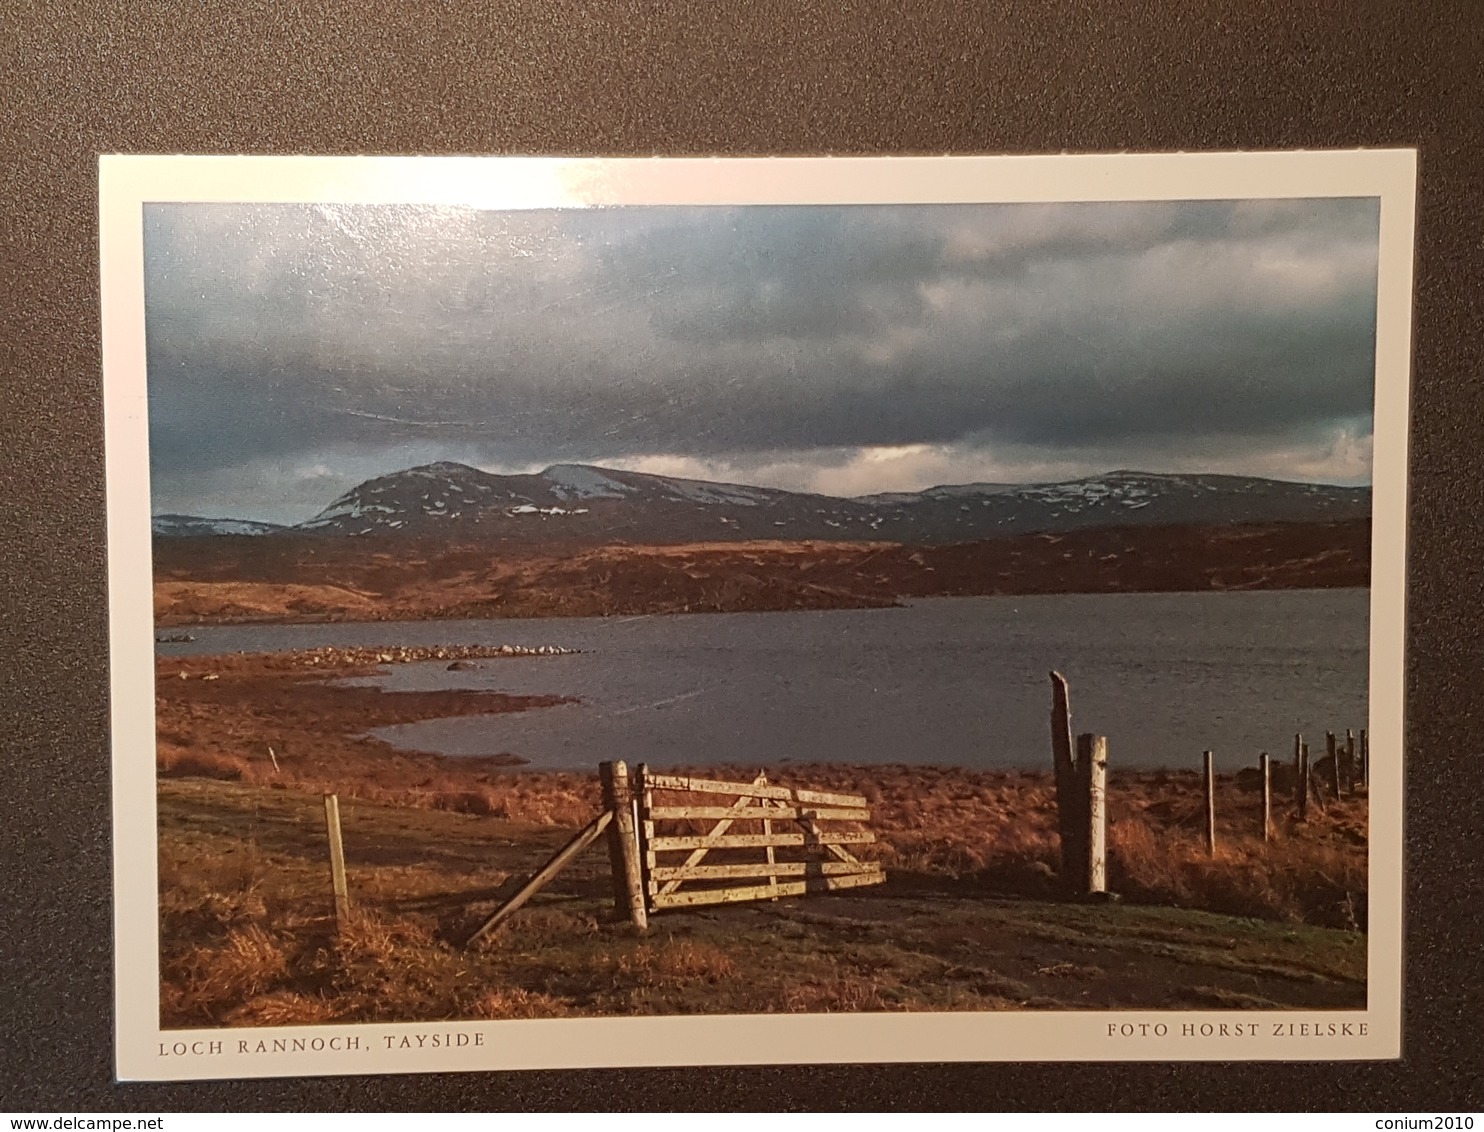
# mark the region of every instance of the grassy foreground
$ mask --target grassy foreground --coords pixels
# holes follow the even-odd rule
[[[1353,931],[1165,906],[1071,904],[997,892],[980,878],[897,868],[886,885],[859,893],[656,915],[646,936],[613,919],[607,858],[600,845],[591,849],[493,939],[469,951],[461,946],[474,926],[571,833],[553,825],[351,800],[341,803],[354,921],[337,936],[332,915],[321,798],[307,792],[191,778],[161,783],[162,1023],[167,1027],[718,1012],[1017,1009],[1358,1007],[1364,1005],[1366,936]]]

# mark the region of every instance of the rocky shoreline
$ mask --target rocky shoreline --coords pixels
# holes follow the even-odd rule
[[[497,646],[450,646],[322,647],[271,654],[241,654],[276,670],[292,668],[359,669],[372,666],[440,661],[450,661],[450,671],[474,667],[469,661],[521,657],[577,655],[584,650],[551,645],[529,646],[504,644]],[[219,664],[223,657],[206,658]],[[183,668],[181,678],[188,678],[188,672]],[[168,658],[162,658],[164,663],[174,663]]]

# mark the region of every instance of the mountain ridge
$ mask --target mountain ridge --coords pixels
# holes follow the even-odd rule
[[[847,497],[657,475],[574,463],[556,463],[537,473],[502,475],[452,461],[437,461],[362,481],[303,523],[285,526],[242,520],[155,516],[155,532],[163,537],[210,535],[356,537],[402,534],[441,535],[467,541],[667,542],[704,540],[795,539],[944,543],[1037,532],[1055,533],[1096,527],[1182,523],[1330,521],[1369,515],[1371,488],[1307,483],[1223,474],[1153,473],[1124,469],[1070,480],[1027,484],[974,483],[937,485],[918,492],[890,492]]]

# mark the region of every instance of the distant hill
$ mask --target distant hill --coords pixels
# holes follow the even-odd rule
[[[286,529],[282,525],[239,519],[211,518],[173,514],[153,515],[152,526],[154,535],[165,537],[200,537],[218,535],[263,535]]]
[[[281,536],[245,539],[177,539],[156,545],[155,622],[161,626],[237,621],[404,620],[874,608],[928,596],[1241,590],[1365,586],[1368,580],[1370,525],[1366,518],[1339,522],[1109,527],[1062,534],[1028,534],[961,543],[905,545],[891,542],[765,540],[553,548],[451,544],[438,538],[391,540]]]
[[[290,528],[235,520],[156,516],[155,534],[167,537],[214,534],[344,536],[413,535],[469,544],[483,542],[598,544],[616,541],[652,544],[759,539],[954,543],[1029,533],[1062,533],[1104,527],[1271,522],[1331,522],[1369,516],[1371,489],[1220,475],[1176,475],[1123,471],[1059,483],[944,485],[913,493],[886,493],[850,499],[765,488],[690,480],[574,464],[556,464],[537,474],[497,475],[454,462],[439,462],[368,480],[339,497],[311,519]]]

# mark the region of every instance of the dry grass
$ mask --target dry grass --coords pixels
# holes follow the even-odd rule
[[[565,840],[565,828],[348,800],[342,808],[354,912],[337,931],[326,883],[321,802],[316,795],[204,780],[162,784],[161,895],[162,1020],[166,1026],[262,1026],[369,1021],[791,1011],[980,1010],[1085,1004],[1089,984],[1162,1004],[1171,960],[1211,968],[1199,981],[1209,999],[1257,993],[1232,962],[1268,981],[1351,952],[1359,933],[1248,927],[1136,904],[1143,901],[1357,926],[1364,920],[1363,848],[1339,835],[1363,803],[1330,808],[1326,824],[1293,827],[1268,846],[1229,833],[1214,860],[1188,829],[1156,823],[1179,808],[1179,782],[1124,798],[1110,831],[1111,880],[1128,899],[1123,911],[1020,898],[1054,891],[1055,841],[1047,822],[1009,820],[1002,812],[1046,792],[1037,776],[912,771],[871,775],[890,884],[844,900],[897,911],[820,927],[812,900],[658,917],[647,937],[612,919],[606,856],[599,850],[584,856],[510,926],[469,951],[461,943],[500,898]],[[898,790],[927,788],[936,825],[902,826],[908,811]],[[804,768],[800,780],[843,789],[845,781],[825,782]],[[1232,959],[1233,930],[1251,955]],[[1284,1002],[1286,983],[1260,992]],[[1132,947],[1110,965],[1108,947]]]
[[[340,791],[346,796],[386,805],[432,809],[549,826],[580,827],[590,821],[599,804],[600,794],[595,777],[575,774],[510,774],[486,777],[484,781],[451,772],[440,775],[425,776],[412,785],[361,785],[352,783]]]
[[[162,740],[157,746],[157,772],[162,777],[201,777],[231,781],[254,780],[250,764],[243,758],[229,755],[189,750]]]
[[[342,586],[331,585],[275,584],[250,582],[195,582],[161,581],[154,585],[154,606],[157,624],[167,624],[227,620],[282,620],[298,618],[314,619],[330,615],[374,617],[379,607],[373,598]]]
[[[469,1016],[474,1018],[495,1019],[524,1019],[562,1017],[570,1015],[572,1011],[566,1002],[551,995],[518,988],[508,988],[489,991],[472,1004]]]
[[[1367,883],[1365,852],[1295,835],[1269,844],[1254,836],[1219,838],[1217,852],[1211,856],[1202,839],[1187,832],[1161,836],[1145,820],[1130,818],[1112,825],[1109,831],[1109,871],[1111,888],[1134,900],[1200,908],[1240,915],[1356,929],[1364,927]]]
[[[644,944],[627,954],[619,956],[614,962],[614,973],[616,977],[643,985],[667,985],[679,982],[717,983],[734,978],[737,966],[728,954],[716,946],[686,940],[672,941],[656,945]]]
[[[1212,858],[1204,843],[1204,810],[1198,773],[1133,771],[1111,776],[1109,791],[1108,869],[1110,889],[1131,900],[1261,918],[1364,930],[1367,887],[1367,805],[1364,795],[1329,802],[1323,811],[1311,808],[1308,822],[1298,823],[1287,802],[1275,799],[1273,840],[1261,840],[1259,796],[1241,789],[1232,776],[1218,777],[1218,853]],[[872,805],[872,828],[881,840],[861,853],[879,860],[900,879],[914,878],[928,884],[959,882],[1002,893],[1049,899],[1059,893],[1060,844],[1054,787],[1049,773],[904,766],[864,768],[819,764],[786,768],[770,773],[769,781],[863,794]],[[692,769],[714,777],[752,777],[747,772]]]
[[[812,982],[788,988],[782,1004],[783,1011],[817,1013],[882,1011],[901,1008],[883,997],[883,989],[877,981],[857,975],[844,975],[821,982]]]
[[[322,996],[301,994],[290,991],[279,990],[251,998],[226,1013],[221,1020],[226,1026],[255,1027],[267,1027],[293,1025],[311,1025],[334,1021],[338,1016],[337,1006]]]
[[[162,1007],[171,1015],[200,1018],[205,1021],[220,1021],[218,1009],[224,1005],[251,999],[279,983],[288,972],[288,960],[281,945],[260,926],[254,925],[231,930],[222,942],[194,946],[165,966],[162,975],[167,997]]]

